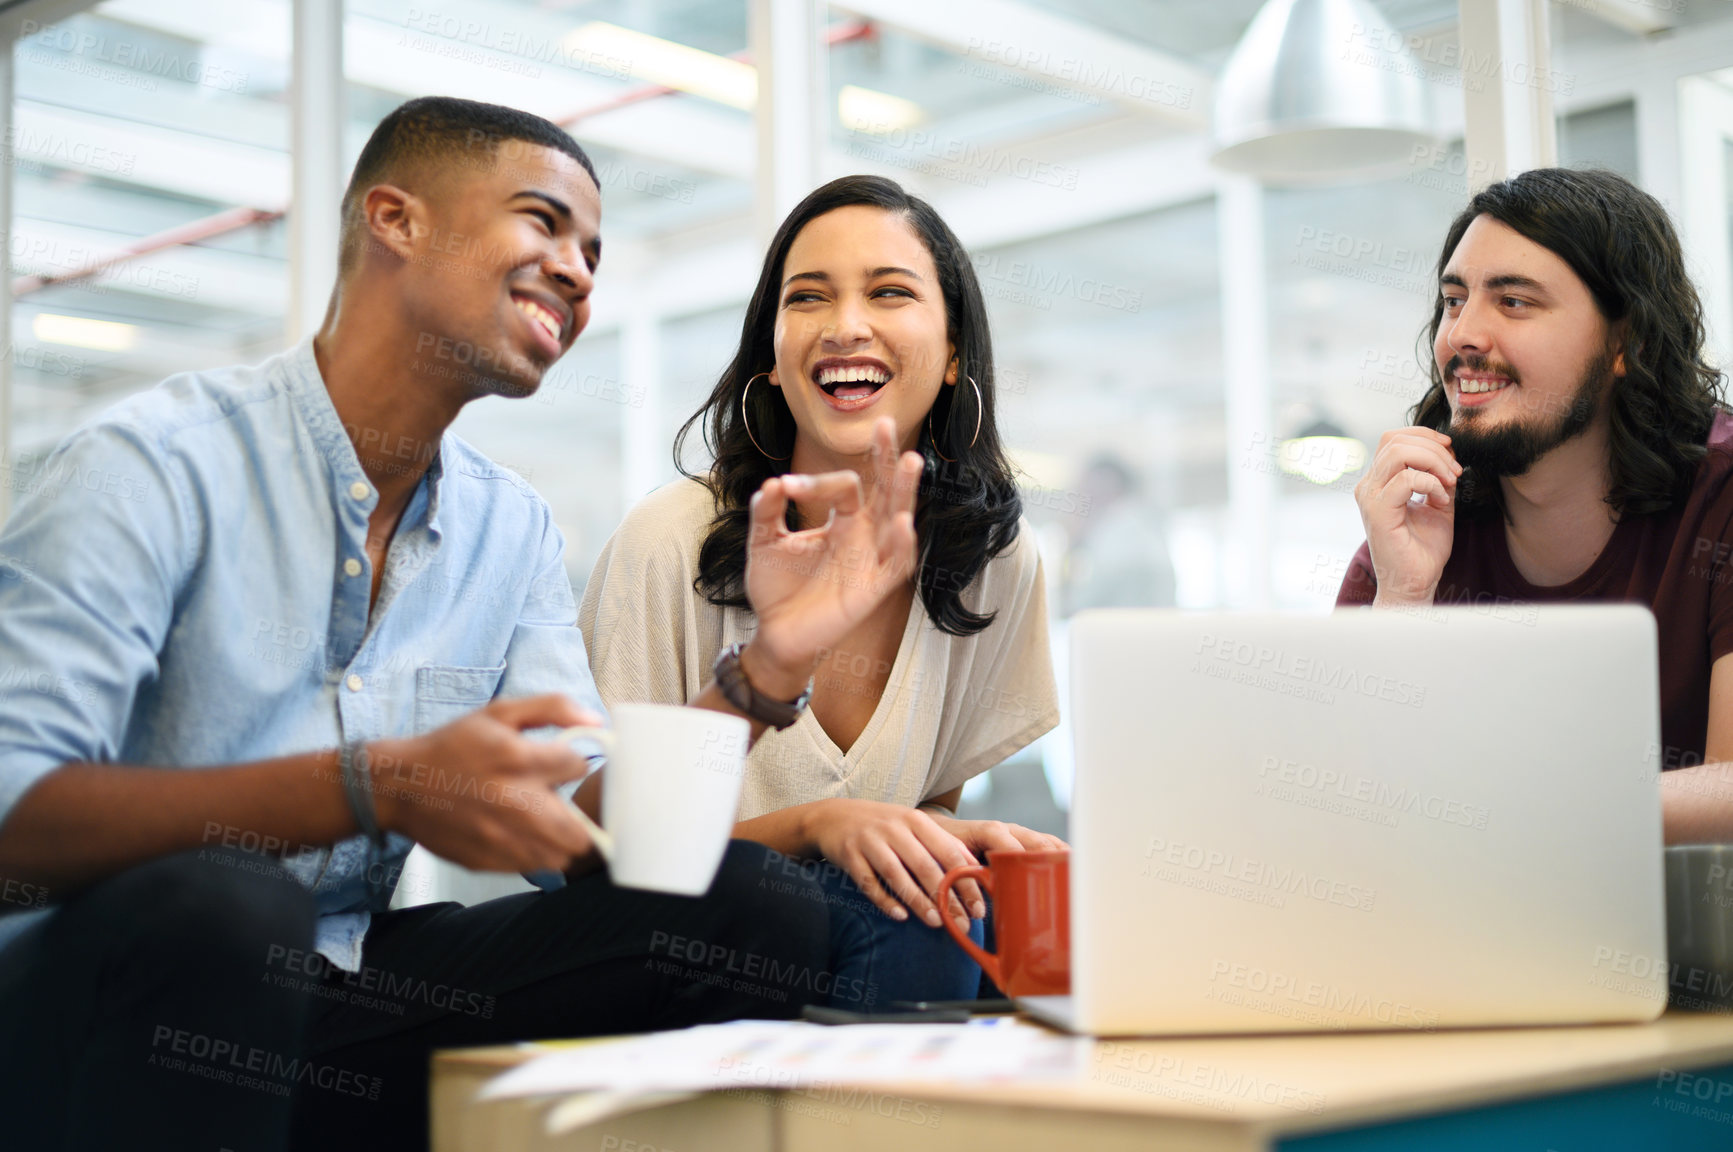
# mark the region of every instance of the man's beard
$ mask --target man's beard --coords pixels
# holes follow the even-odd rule
[[[1524,475],[1544,455],[1588,430],[1611,376],[1616,353],[1610,347],[1586,367],[1571,398],[1554,414],[1542,413],[1535,421],[1519,418],[1488,427],[1480,409],[1460,409],[1444,430],[1451,438],[1450,449],[1466,470],[1471,470],[1479,486],[1502,478]],[[1460,367],[1483,368],[1484,361],[1467,365],[1457,356],[1448,363],[1445,375],[1452,376]],[[1520,384],[1513,372],[1511,388]]]

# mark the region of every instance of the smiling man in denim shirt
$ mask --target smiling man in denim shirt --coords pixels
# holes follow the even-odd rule
[[[529,486],[446,431],[466,402],[484,395],[528,396],[584,327],[601,246],[599,189],[588,157],[554,124],[497,106],[433,97],[398,108],[373,133],[345,195],[340,282],[319,335],[256,367],[180,375],[117,406],[60,445],[0,539],[0,662],[0,1102],[9,1146],[229,1148],[425,1146],[427,1054],[435,1046],[631,1031],[752,1015],[781,1016],[822,995],[827,930],[804,892],[770,894],[763,849],[735,843],[708,897],[689,899],[617,890],[598,872],[584,827],[555,791],[587,770],[571,748],[525,736],[528,729],[596,722],[599,710],[549,509]],[[749,586],[762,625],[738,664],[755,692],[774,702],[797,698],[817,662],[913,560],[913,460],[905,455],[866,498],[852,474],[770,480],[756,502]],[[386,910],[404,857],[414,842],[473,869],[567,872],[571,885],[477,905]],[[781,525],[789,498],[837,511],[827,528],[792,535]],[[755,956],[782,981],[717,979],[738,956]],[[866,558],[872,580],[822,578],[841,551]],[[738,712],[712,683],[693,705]]]

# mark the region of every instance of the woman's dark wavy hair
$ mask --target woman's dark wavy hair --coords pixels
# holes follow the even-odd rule
[[[1528,171],[1478,192],[1451,225],[1436,267],[1439,279],[1471,222],[1485,213],[1562,258],[1586,285],[1622,347],[1627,374],[1611,388],[1611,486],[1606,499],[1619,517],[1663,511],[1688,493],[1715,414],[1722,406],[1722,375],[1703,358],[1705,330],[1702,303],[1686,271],[1679,241],[1663,205],[1627,180],[1609,171],[1550,168]],[[1419,362],[1431,364],[1429,389],[1410,412],[1410,423],[1442,431],[1451,419],[1439,366],[1431,353],[1442,320],[1442,294],[1435,303]],[[1460,501],[1468,508],[1502,505],[1502,486],[1477,483],[1465,472]]]
[[[811,220],[842,207],[864,204],[902,217],[920,237],[934,260],[959,369],[956,386],[941,386],[917,446],[926,460],[915,517],[920,564],[918,586],[924,609],[938,628],[951,635],[968,636],[987,628],[997,614],[970,612],[960,597],[982,568],[1016,539],[1021,501],[996,425],[993,357],[985,304],[968,253],[933,208],[889,179],[857,174],[835,180],[811,192],[782,223],[772,241],[745,316],[737,351],[702,407],[684,423],[674,443],[675,462],[683,473],[706,484],[719,509],[700,551],[695,590],[719,606],[748,607],[744,586],[750,498],[767,478],[787,472],[787,461],[772,461],[754,445],[742,420],[741,396],[752,378],[775,367],[773,337],[785,259],[796,237]],[[752,431],[770,451],[790,455],[796,426],[780,389],[761,385],[752,393]],[[681,462],[686,436],[699,426],[715,463],[703,476],[689,472]]]

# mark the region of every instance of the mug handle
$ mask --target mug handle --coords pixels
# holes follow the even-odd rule
[[[614,857],[614,841],[611,835],[587,814],[574,800],[567,805],[577,817],[603,858],[611,864]],[[611,730],[590,726],[574,726],[560,730],[555,739],[562,743],[578,739],[590,739],[600,744],[609,755],[613,755],[616,745],[616,736]]]
[[[941,915],[941,922],[949,934],[980,966],[988,975],[996,986],[1003,987],[997,954],[987,952],[974,942],[949,916]],[[954,868],[948,871],[942,879],[935,896],[935,903],[941,910],[948,906],[947,898],[954,884],[964,878],[975,878],[991,895],[993,891],[991,870],[988,866],[977,864]]]

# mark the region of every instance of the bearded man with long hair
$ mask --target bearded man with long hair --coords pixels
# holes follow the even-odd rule
[[[1669,843],[1733,838],[1733,808],[1719,799],[1733,783],[1733,418],[1721,401],[1722,375],[1704,358],[1704,314],[1667,211],[1652,197],[1611,172],[1540,168],[1477,192],[1448,230],[1437,268],[1439,290],[1428,331],[1432,345],[1430,387],[1409,415],[1411,426],[1386,433],[1355,494],[1368,537],[1349,566],[1337,604],[1390,608],[1456,603],[1495,609],[1512,602],[1635,602],[1653,609],[1659,633],[1662,745],[1655,752]]]

